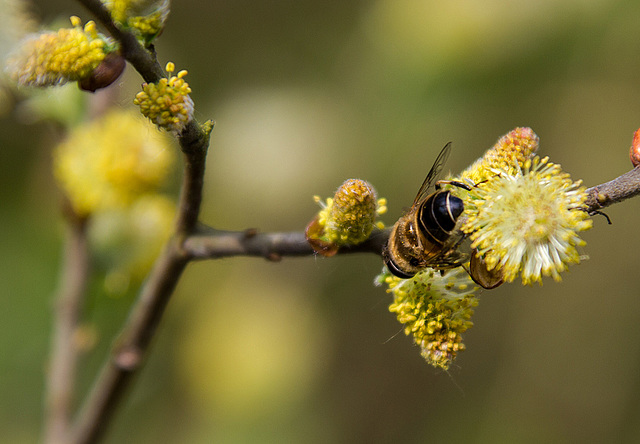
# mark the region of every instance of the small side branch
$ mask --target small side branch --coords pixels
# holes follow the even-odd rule
[[[83,6],[93,14],[96,18],[107,30],[120,43],[122,56],[138,71],[145,81],[149,83],[154,83],[166,75],[153,54],[146,50],[138,41],[135,35],[130,32],[121,29],[113,22],[110,14],[104,5],[101,0],[78,0]]]
[[[193,118],[178,138],[181,149],[184,154],[184,165],[178,212],[178,217],[175,230],[179,236],[184,237],[194,232],[197,226],[202,200],[206,159],[209,143],[209,133],[205,133]]]
[[[608,206],[622,201],[640,194],[640,167],[637,167],[632,170],[620,176],[613,180],[603,184],[592,187],[587,190],[588,196],[586,202],[589,213],[594,213]]]
[[[87,221],[71,214],[68,218],[66,242],[62,269],[64,270],[55,302],[51,352],[47,375],[45,442],[49,444],[62,444],[67,442],[70,425],[77,366],[78,349],[76,335],[82,311],[84,296],[87,289],[90,265],[89,251],[86,233]]]
[[[186,253],[193,259],[199,260],[206,259],[217,259],[235,256],[247,256],[262,257],[275,262],[285,256],[308,256],[315,253],[307,241],[303,232],[259,233],[254,229],[242,231],[225,231],[208,228],[202,228],[197,233],[186,238],[183,247]],[[341,248],[338,254],[355,253],[372,253],[380,255],[389,235],[389,229],[381,230],[376,229],[367,241],[355,246]]]
[[[187,237],[183,245],[185,253],[195,260],[214,259],[237,256],[246,256],[261,257],[271,260],[278,260],[284,257],[307,256],[315,253],[308,243],[303,232],[267,233],[259,233],[254,229],[242,231],[223,231],[206,227],[199,229],[197,233]],[[592,214],[608,206],[640,194],[640,168],[636,168],[609,182],[589,188],[587,192],[587,211]],[[367,241],[356,246],[344,247],[339,250],[337,254],[358,253],[372,253],[380,255],[390,233],[390,228],[382,230],[375,230]]]
[[[178,282],[190,258],[182,246],[183,241],[195,231],[200,211],[206,156],[209,144],[209,134],[213,124],[208,123],[201,127],[193,118],[177,138],[184,156],[184,170],[174,235],[156,262],[139,295],[108,358],[84,403],[71,432],[71,438],[66,442],[76,444],[87,444],[97,442],[107,429],[131,379],[142,366],[153,336]],[[138,42],[133,34],[120,28],[113,22],[109,13],[100,0],[79,0],[106,28],[120,43],[123,56],[140,74],[147,83],[154,83],[166,76],[154,54]]]
[[[78,417],[68,443],[85,444],[97,442],[106,430],[131,379],[142,366],[152,338],[181,275],[188,262],[175,241],[169,243],[165,251],[156,263],[123,328],[120,335],[116,341],[110,357],[104,365],[98,378]]]

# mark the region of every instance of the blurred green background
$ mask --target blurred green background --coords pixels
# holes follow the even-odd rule
[[[475,1],[362,0],[354,1],[174,1],[169,22],[157,45],[160,62],[174,61],[178,69],[187,69],[199,120],[216,119],[208,162],[202,221],[222,229],[301,230],[318,209],[311,196],[329,196],[346,178],[368,179],[390,203],[384,220],[390,225],[409,204],[442,145],[453,140],[454,150],[446,168],[460,171],[515,126],[530,126],[541,138],[541,152],[590,187],[629,171],[628,149],[634,131],[640,126],[640,2],[607,0]],[[372,255],[284,260],[278,264],[245,257],[190,265],[167,311],[147,365],[137,379],[105,442],[168,443],[304,443],[439,442],[512,443],[634,442],[640,440],[640,291],[634,282],[640,247],[637,225],[640,200],[634,199],[607,209],[613,225],[596,216],[593,229],[584,234],[590,259],[570,269],[561,285],[547,279],[541,288],[512,284],[481,293],[473,328],[464,335],[467,347],[447,373],[428,367],[387,308],[391,297],[372,283],[382,261]],[[58,134],[49,123],[31,123],[17,112],[0,120],[0,245],[0,443],[31,443],[41,436],[44,373],[48,353],[52,299],[57,282],[63,227],[50,166],[50,152]],[[87,318],[98,330],[98,345],[82,360],[80,391],[87,389],[133,299],[104,297],[97,292],[88,301]],[[75,14],[87,20],[91,17],[73,1],[39,1],[34,6],[35,16],[46,23]],[[130,68],[118,85],[121,106],[129,106],[142,80]]]

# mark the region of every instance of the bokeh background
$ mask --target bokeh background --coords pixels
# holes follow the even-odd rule
[[[480,1],[358,0],[174,1],[170,19],[157,45],[160,62],[174,61],[178,69],[188,68],[199,120],[216,119],[209,156],[202,221],[222,229],[301,230],[317,210],[312,195],[329,196],[346,178],[368,179],[390,203],[384,220],[391,225],[411,201],[442,145],[452,140],[454,148],[447,166],[453,172],[462,170],[505,133],[517,126],[530,126],[541,138],[540,152],[591,187],[630,170],[627,149],[640,122],[640,2],[601,0]],[[276,264],[249,257],[191,264],[167,311],[146,367],[138,377],[105,442],[168,443],[304,443],[439,442],[512,443],[634,442],[640,439],[640,296],[637,284],[639,199],[608,208],[613,225],[596,216],[593,229],[584,234],[590,259],[571,268],[560,285],[547,278],[543,286],[523,287],[516,283],[481,293],[472,328],[464,335],[467,347],[447,373],[428,367],[387,308],[391,297],[372,283],[382,264],[374,255],[284,260]],[[48,122],[32,122],[19,112],[8,112],[0,122],[0,443],[31,443],[41,436],[44,375],[48,352],[52,302],[61,260],[63,226],[51,170],[51,148],[59,134]],[[112,298],[95,291],[88,300],[86,318],[97,334],[97,346],[82,359],[79,391],[86,391],[134,297]],[[76,15],[91,17],[73,1],[34,1],[33,16],[46,23]],[[130,68],[117,86],[120,105],[128,108],[142,80]]]

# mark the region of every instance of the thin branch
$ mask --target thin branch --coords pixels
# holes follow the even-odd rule
[[[86,233],[87,221],[76,217],[69,212],[62,276],[55,303],[51,351],[47,380],[45,437],[43,441],[49,444],[66,444],[70,425],[77,366],[78,349],[75,335],[78,327],[83,305],[84,296],[87,288],[90,264],[89,250]]]
[[[620,176],[613,180],[603,184],[592,187],[587,190],[588,196],[586,203],[590,213],[596,212],[608,206],[622,201],[640,194],[640,167],[637,167],[632,170]]]
[[[156,83],[160,78],[165,77],[165,73],[154,55],[144,48],[138,41],[135,35],[130,32],[121,29],[113,22],[110,14],[104,5],[101,0],[78,0],[83,6],[93,14],[96,18],[120,44],[122,56],[130,63],[143,78],[147,83]]]
[[[195,260],[214,259],[236,256],[254,256],[261,257],[271,260],[278,260],[286,256],[303,256],[315,254],[306,240],[303,232],[273,233],[259,233],[254,229],[242,231],[222,231],[206,227],[186,239],[183,245],[186,253]],[[640,194],[640,168],[636,168],[609,182],[592,187],[587,190],[587,211],[591,214],[610,205]],[[356,246],[344,247],[339,250],[337,254],[358,253],[372,253],[380,255],[390,233],[389,229],[375,230],[367,241]]]
[[[82,444],[97,442],[107,428],[132,376],[141,368],[152,338],[178,281],[188,262],[188,257],[184,252],[181,243],[196,224],[201,202],[201,193],[204,171],[204,158],[209,137],[205,137],[197,143],[192,140],[187,140],[187,146],[198,146],[186,156],[181,196],[178,207],[179,211],[176,234],[157,261],[139,295],[108,359],[85,402],[73,429],[71,443]]]
[[[183,244],[184,249],[194,260],[211,259],[216,259],[235,256],[249,256],[262,257],[268,260],[276,261],[286,256],[308,256],[315,253],[307,241],[303,232],[259,233],[254,228],[243,231],[224,231],[212,229],[207,227],[188,237]],[[356,246],[344,247],[339,250],[340,254],[351,253],[368,253],[381,254],[382,248],[389,235],[389,229],[383,230],[376,229],[366,241]]]
[[[178,214],[174,235],[157,261],[138,297],[107,361],[102,367],[100,374],[85,401],[73,428],[70,443],[85,444],[97,442],[106,430],[131,379],[142,366],[154,334],[181,275],[189,260],[182,247],[182,241],[196,229],[201,203],[205,164],[210,132],[201,128],[195,120],[191,120],[178,138],[185,158],[182,187],[178,205]],[[154,56],[138,42],[133,34],[118,28],[112,21],[109,13],[99,0],[80,0],[121,44],[123,56],[131,63],[147,82],[156,82],[165,75]]]
[[[209,138],[193,120],[179,137],[180,144],[185,156],[182,187],[178,205],[178,215],[174,236],[156,262],[132,309],[114,346],[81,410],[73,429],[71,443],[86,444],[97,442],[106,430],[133,376],[142,366],[155,332],[178,282],[190,258],[182,246],[183,241],[196,227],[201,204],[205,162]]]
[[[72,431],[70,443],[81,444],[95,443],[102,436],[110,422],[134,374],[141,368],[152,338],[179,279],[187,263],[187,258],[182,254],[179,246],[174,240],[167,247],[157,262],[140,294],[120,335],[116,341],[110,357],[104,365],[84,405]]]
[[[180,146],[185,156],[185,160],[176,227],[176,232],[180,237],[185,237],[194,232],[197,226],[201,205],[206,163],[206,158],[209,142],[209,133],[205,134],[195,120],[191,120],[179,137]]]
[[[176,232],[185,235],[190,233],[196,228],[202,197],[202,193],[206,156],[209,143],[209,131],[205,132],[193,118],[178,137],[181,149],[186,157],[181,194],[178,220]],[[91,12],[120,43],[122,55],[148,83],[154,83],[166,76],[155,55],[142,45],[133,33],[119,28],[113,21],[109,12],[100,0],[77,0]]]

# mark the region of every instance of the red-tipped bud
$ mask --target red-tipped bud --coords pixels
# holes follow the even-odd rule
[[[640,129],[635,131],[630,149],[630,159],[634,167],[637,167],[640,163]]]

